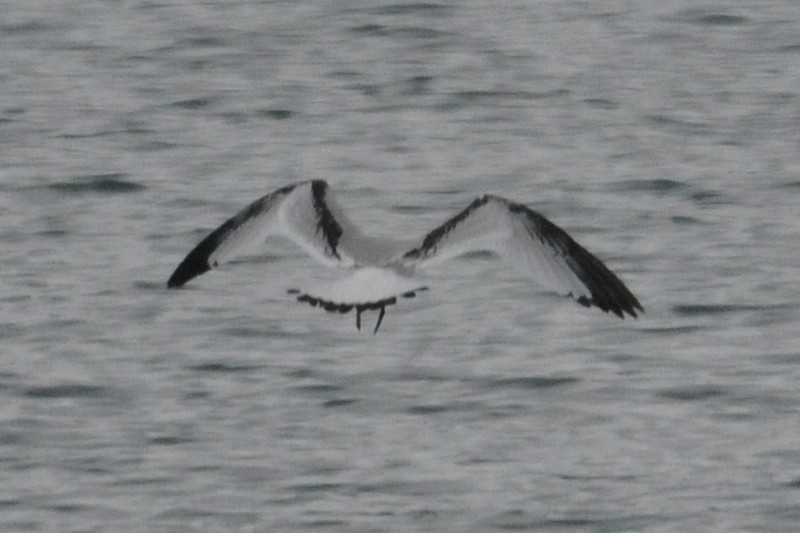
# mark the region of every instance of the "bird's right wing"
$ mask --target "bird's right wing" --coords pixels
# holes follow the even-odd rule
[[[185,257],[168,280],[168,287],[177,288],[194,278],[259,244],[269,235],[281,235],[289,238],[317,260],[331,266],[353,266],[354,260],[341,244],[360,235],[352,224],[331,200],[327,183],[319,179],[289,185],[264,196],[253,202],[208,235]]]

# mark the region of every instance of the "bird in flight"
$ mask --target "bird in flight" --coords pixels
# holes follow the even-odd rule
[[[179,288],[192,279],[226,262],[272,235],[285,236],[322,264],[351,269],[352,275],[330,285],[308,290],[288,289],[300,301],[330,312],[347,313],[355,310],[357,328],[361,330],[361,314],[372,309],[379,312],[373,333],[377,333],[388,307],[428,289],[413,277],[417,270],[469,252],[486,251],[493,252],[549,289],[573,298],[584,307],[595,307],[624,319],[626,314],[634,317],[645,310],[629,289],[603,262],[576,242],[568,233],[534,210],[501,197],[487,194],[477,198],[465,208],[417,241],[405,242],[371,237],[361,232],[348,218],[335,200],[327,183],[320,179],[285,186],[254,201],[205,237],[180,263],[167,282],[168,288]]]

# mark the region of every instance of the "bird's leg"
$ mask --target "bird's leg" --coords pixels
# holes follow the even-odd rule
[[[376,325],[374,329],[373,335],[375,335],[377,332],[381,324],[385,314],[385,306],[381,305],[380,310]]]

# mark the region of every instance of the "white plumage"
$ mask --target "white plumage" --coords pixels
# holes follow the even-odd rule
[[[221,225],[196,246],[179,265],[168,281],[168,287],[175,288],[261,242],[270,235],[280,235],[290,239],[310,255],[324,264],[355,269],[351,276],[329,286],[307,291],[292,289],[298,300],[326,310],[345,313],[355,309],[359,329],[363,310],[376,310],[380,312],[374,332],[379,328],[387,306],[397,303],[398,298],[409,298],[428,288],[418,284],[412,277],[416,270],[468,252],[483,251],[495,252],[516,268],[537,280],[545,287],[574,298],[584,306],[594,306],[623,318],[626,313],[634,317],[644,309],[626,286],[597,258],[578,244],[563,230],[535,211],[501,197],[486,195],[479,197],[463,210],[416,242],[405,242],[374,238],[364,234],[352,223],[332,197],[326,181],[314,180],[286,186],[255,201]]]

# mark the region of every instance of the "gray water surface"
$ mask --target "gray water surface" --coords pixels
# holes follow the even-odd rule
[[[796,531],[800,518],[800,284],[800,88],[800,8],[791,0],[751,3],[641,2],[193,2],[111,1],[42,3],[10,0],[0,19],[0,238],[3,254],[0,330],[0,531],[587,531]],[[355,331],[352,315],[329,315],[295,303],[284,291],[295,282],[329,276],[288,243],[274,242],[173,292],[164,288],[171,271],[202,237],[248,202],[281,186],[303,179],[326,179],[354,220],[376,235],[421,236],[484,192],[526,203],[560,224],[622,276],[647,309],[639,320],[619,320],[539,289],[501,263],[477,254],[432,270],[429,292],[389,312],[378,335]]]

